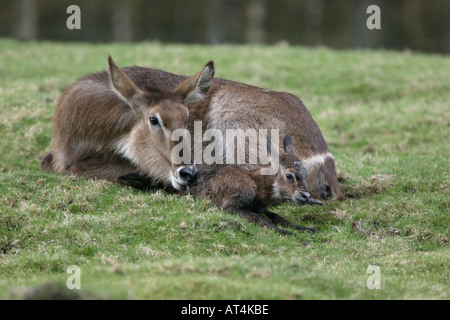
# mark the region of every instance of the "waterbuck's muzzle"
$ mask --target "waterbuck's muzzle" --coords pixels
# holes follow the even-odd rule
[[[178,170],[178,177],[182,180],[187,182],[187,184],[189,184],[193,183],[197,180],[198,174],[198,173],[197,169],[195,165],[191,166],[186,166],[179,169]]]
[[[190,184],[195,183],[198,177],[198,171],[196,166],[194,165],[190,165],[188,166],[183,166],[179,167],[176,171],[176,176],[171,175],[171,180],[172,184],[175,189],[179,190],[183,189]]]

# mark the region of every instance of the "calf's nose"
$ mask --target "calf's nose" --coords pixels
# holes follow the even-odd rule
[[[310,198],[310,194],[307,192],[305,192],[301,191],[300,193],[305,199],[309,199]]]

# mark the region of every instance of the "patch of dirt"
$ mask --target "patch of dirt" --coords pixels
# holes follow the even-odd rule
[[[25,300],[82,300],[81,296],[74,290],[70,290],[62,285],[60,285],[49,283],[44,283],[26,291],[23,293],[22,298]]]
[[[392,227],[390,227],[388,233],[390,235],[398,235],[402,232],[400,230]]]
[[[339,183],[343,183],[350,179],[350,175],[345,172],[339,171],[337,173],[337,179]]]
[[[380,235],[375,233],[372,229],[366,230],[362,228],[362,221],[361,219],[357,222],[352,222],[352,230],[361,235],[371,238],[380,238]]]
[[[401,235],[402,231],[398,229],[391,227],[389,229],[387,233],[381,234],[375,233],[371,227],[369,230],[365,230],[362,226],[362,219],[361,219],[357,222],[352,222],[352,230],[357,233],[368,238],[373,238],[377,239],[381,238],[385,236],[394,236]]]
[[[1,254],[4,255],[8,254],[9,251],[18,245],[19,241],[17,240],[12,241],[14,242],[2,244],[1,243],[0,248]]]

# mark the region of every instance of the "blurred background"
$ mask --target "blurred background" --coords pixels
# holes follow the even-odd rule
[[[450,0],[444,0],[194,0],[172,0],[168,1],[140,0],[0,0],[1,5],[0,18],[0,36],[25,40],[81,41],[92,42],[117,42],[150,41],[185,43],[229,43],[233,44],[256,43],[317,46],[321,45],[333,48],[361,48],[405,50],[450,54]],[[370,15],[366,13],[367,6],[377,4],[381,10],[381,30],[369,30],[366,26],[366,20]],[[70,15],[66,13],[67,6],[77,4],[81,10],[81,30],[69,30],[66,26],[66,21]]]

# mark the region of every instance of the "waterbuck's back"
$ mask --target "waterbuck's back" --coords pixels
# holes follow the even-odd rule
[[[300,99],[288,93],[272,91],[250,86],[224,81],[217,79],[215,89],[208,106],[207,112],[202,119],[207,122],[207,127],[221,130],[224,135],[227,129],[241,129],[245,131],[249,129],[259,130],[266,129],[270,133],[272,129],[278,129],[279,138],[290,135],[294,143],[297,156],[301,160],[308,173],[307,181],[310,192],[316,197],[341,197],[337,180],[334,159],[330,152],[319,128],[309,112]],[[246,163],[248,163],[250,154],[257,151],[246,148]],[[246,169],[255,169],[256,166],[245,165]],[[226,153],[235,151],[226,149]]]
[[[53,136],[54,151],[53,158],[55,172],[63,172],[73,163],[94,155],[101,155],[106,158],[113,158],[113,143],[132,129],[137,120],[137,116],[129,106],[115,95],[108,81],[107,72],[91,74],[82,78],[67,89],[58,102],[55,114],[55,126]]]
[[[280,130],[280,137],[290,134],[294,141],[296,149],[301,157],[305,159],[320,153],[330,152],[319,128],[309,112],[300,99],[290,93],[267,90],[254,86],[215,77],[213,81],[213,93],[207,106],[196,104],[191,107],[191,121],[202,121],[207,124],[207,128],[213,128],[221,130],[232,129],[266,129],[275,128]],[[173,90],[188,77],[159,70],[141,67],[124,68],[132,76],[140,87],[164,90]]]

